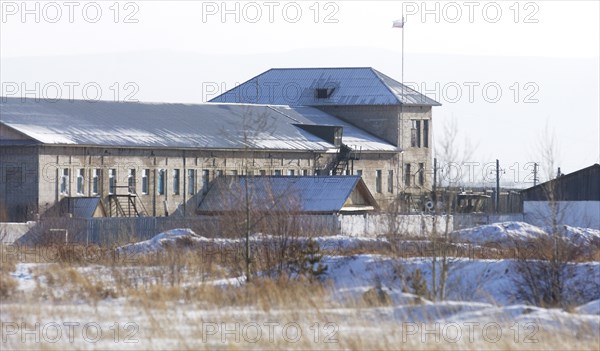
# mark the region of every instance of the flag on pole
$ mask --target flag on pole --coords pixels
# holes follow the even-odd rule
[[[403,28],[405,23],[404,17],[402,17],[402,19],[397,20],[393,21],[393,28]]]

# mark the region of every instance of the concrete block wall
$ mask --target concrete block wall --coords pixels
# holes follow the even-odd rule
[[[323,111],[355,125],[397,146],[403,151],[396,160],[394,172],[398,176],[397,181],[398,190],[410,194],[419,194],[431,191],[432,187],[433,169],[432,152],[433,148],[432,127],[432,106],[413,106],[383,105],[381,106],[332,106],[318,107]],[[413,120],[421,121],[421,147],[411,147],[411,129]],[[405,164],[411,164],[410,186],[405,186]],[[424,144],[424,120],[428,120],[428,148]],[[423,185],[419,181],[419,165],[423,163]],[[369,174],[376,170],[371,167]],[[383,175],[387,179],[387,172]]]
[[[138,201],[142,203],[147,216],[179,215],[193,215],[204,193],[203,173],[208,172],[210,182],[219,175],[245,175],[248,168],[249,174],[260,175],[291,175],[314,174],[316,169],[324,167],[336,154],[317,154],[310,152],[265,152],[182,150],[116,148],[43,146],[39,156],[40,167],[39,201],[41,214],[48,211],[65,196],[102,196],[108,212],[109,178],[109,171],[114,169],[116,173],[117,194],[127,194],[128,188],[119,188],[128,185],[130,171],[135,169],[135,191]],[[394,154],[373,154],[355,162],[355,170],[364,168],[363,175],[369,188],[378,201],[386,201],[392,194],[387,192],[387,170],[396,168]],[[376,169],[381,169],[383,174],[382,193],[377,193],[375,175]],[[61,194],[60,183],[64,169],[68,169],[68,191]],[[84,170],[84,188],[82,193],[77,193],[77,177],[80,169]],[[158,194],[158,178],[160,170],[164,170],[164,194]],[[98,194],[92,191],[94,171],[99,170]],[[148,193],[142,192],[142,175],[147,171],[148,177]],[[174,170],[179,170],[179,193],[174,192]],[[189,181],[188,170],[193,172],[193,194],[189,193]]]

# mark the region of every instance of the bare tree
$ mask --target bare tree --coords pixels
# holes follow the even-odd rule
[[[521,250],[516,262],[516,267],[519,273],[517,280],[517,296],[533,304],[545,306],[564,306],[566,302],[563,294],[565,290],[565,282],[573,272],[571,264],[581,253],[581,249],[568,242],[564,230],[560,224],[563,222],[564,208],[561,208],[561,191],[558,178],[557,163],[559,149],[557,143],[555,133],[546,125],[537,142],[537,151],[542,161],[541,167],[547,181],[541,185],[541,191],[537,194],[539,202],[548,205],[547,210],[545,205],[540,206],[540,212],[538,216],[548,233],[548,237],[541,237],[529,243],[535,250]]]
[[[454,246],[450,236],[453,226],[451,226],[459,186],[463,184],[465,175],[462,171],[462,166],[472,155],[472,147],[468,138],[460,138],[458,124],[455,119],[453,119],[444,125],[443,134],[435,149],[435,155],[440,160],[444,170],[444,181],[445,189],[441,203],[433,205],[435,210],[429,235],[432,260],[432,277],[430,295],[433,300],[444,300],[447,294],[446,285],[449,272],[454,259],[450,254],[453,250]],[[438,225],[437,221],[438,209],[444,214],[444,222]],[[465,143],[461,147],[460,139]]]

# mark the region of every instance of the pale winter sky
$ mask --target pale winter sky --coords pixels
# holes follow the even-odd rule
[[[392,20],[405,16],[405,82],[444,104],[434,109],[434,136],[441,137],[444,124],[454,120],[459,130],[460,146],[465,138],[471,143],[469,161],[480,163],[475,173],[478,180],[488,173],[487,163],[500,159],[504,183],[525,186],[530,169],[528,162],[542,162],[535,145],[546,129],[554,132],[558,149],[557,162],[566,174],[600,161],[599,98],[600,6],[598,1],[216,1],[1,1],[0,5],[0,68],[3,96],[35,95],[44,98],[78,98],[200,103],[272,67],[322,67],[371,66],[400,81],[402,30],[391,28]]]

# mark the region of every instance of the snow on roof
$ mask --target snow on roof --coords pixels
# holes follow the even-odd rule
[[[354,150],[369,151],[383,151],[396,152],[400,150],[397,147],[380,138],[335,117],[315,108],[299,106],[295,107],[283,106],[271,106],[276,110],[287,115],[299,114],[304,118],[308,119],[314,124],[318,125],[337,126],[343,127],[343,134],[342,139],[343,143]]]
[[[309,108],[296,109],[291,107],[233,104],[160,104],[123,102],[67,100],[49,101],[29,99],[1,98],[0,103],[0,123],[44,144],[91,145],[129,147],[201,148],[212,149],[256,149],[301,151],[305,150],[326,151],[336,147],[332,144],[294,125],[297,124],[316,124],[320,118],[329,124],[343,125],[350,142],[372,151],[396,151],[396,147],[322,112]]]
[[[271,104],[298,106],[349,105],[399,105],[440,106],[439,103],[370,67],[358,68],[289,68],[271,69],[251,79],[215,98],[211,102],[225,102]]]

